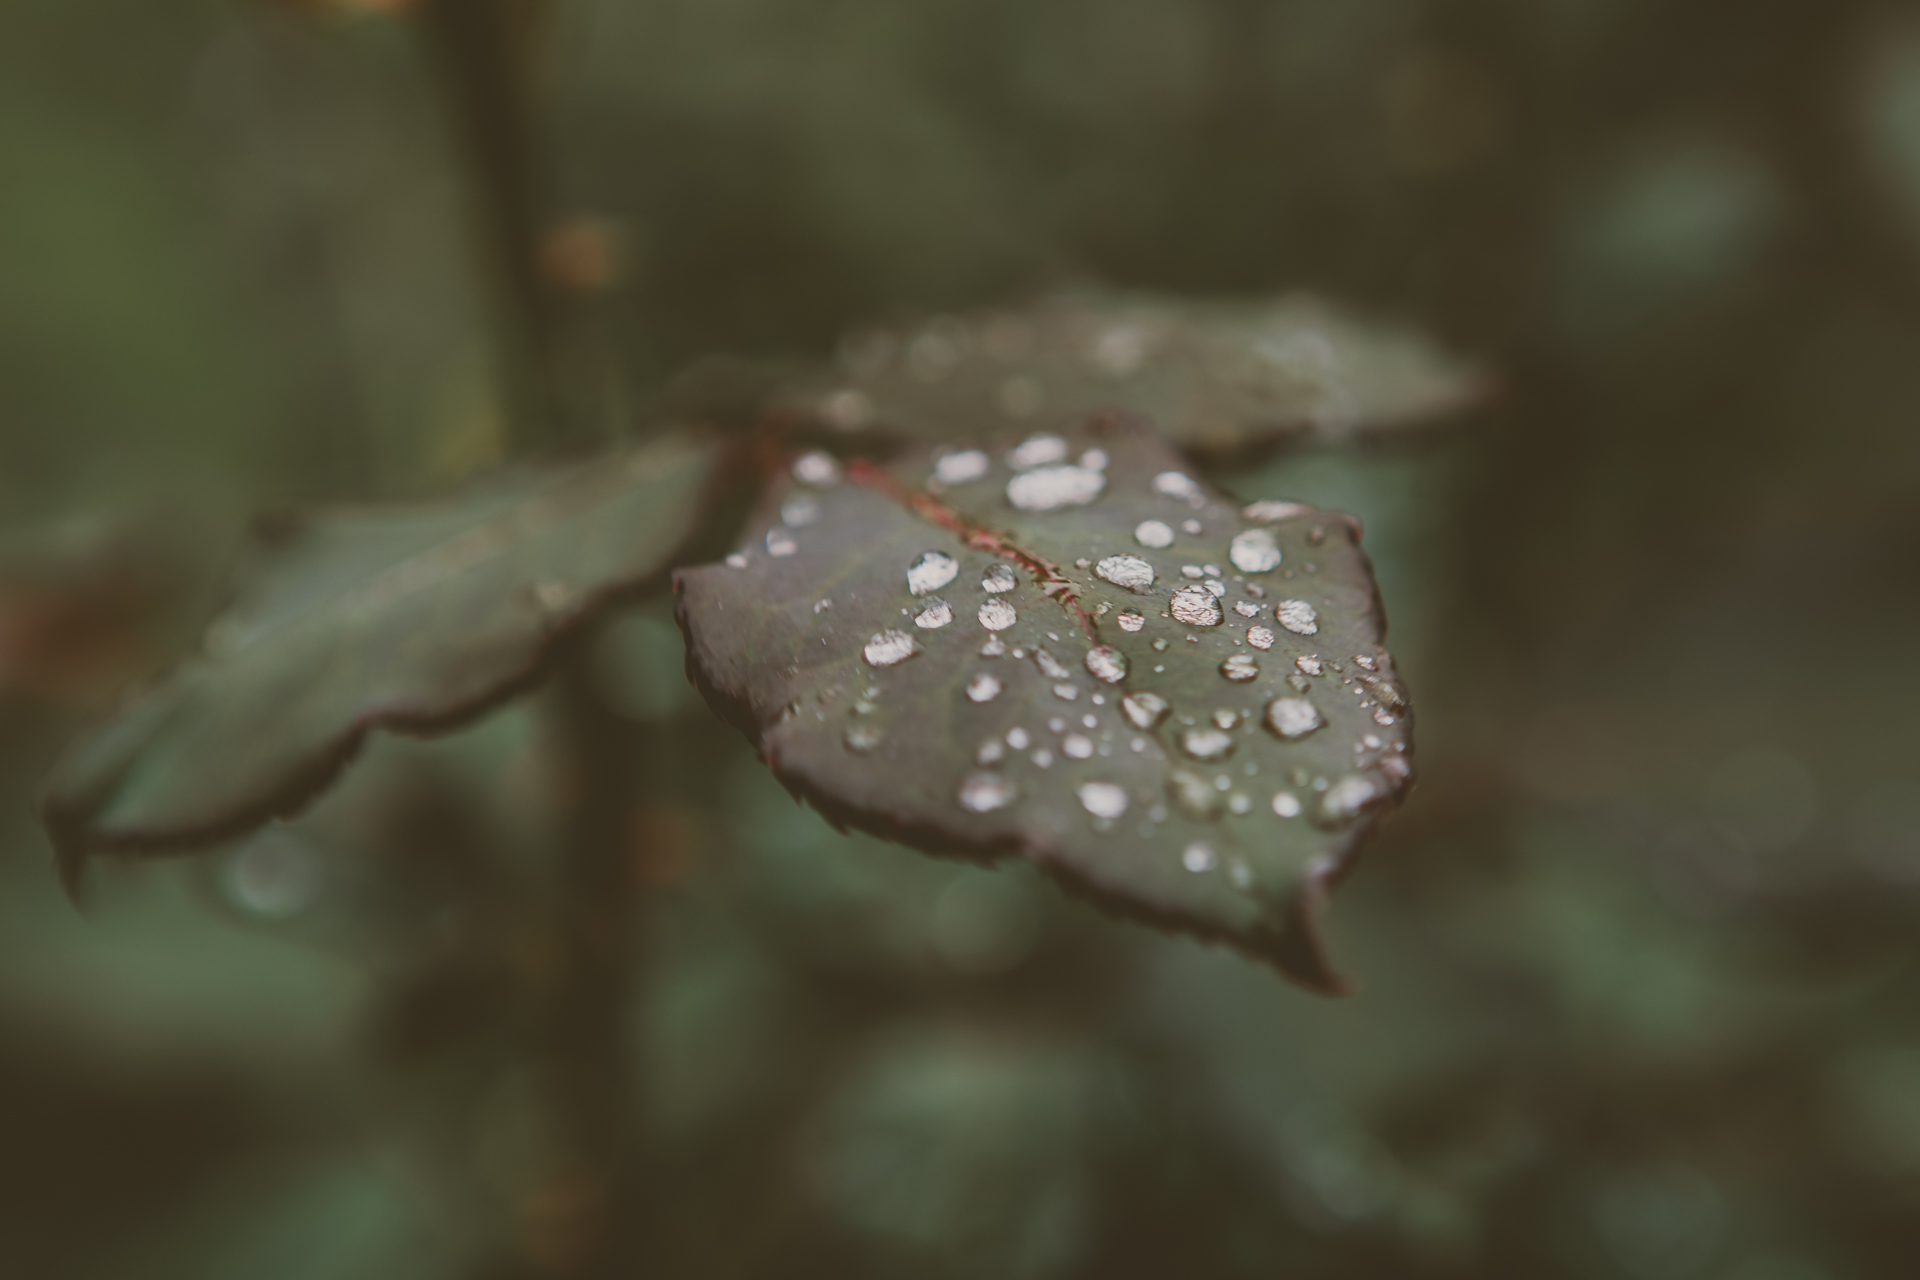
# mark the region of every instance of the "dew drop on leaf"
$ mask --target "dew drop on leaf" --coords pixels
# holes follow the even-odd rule
[[[768,554],[776,558],[792,556],[797,550],[797,542],[785,529],[774,528],[767,532],[765,542]]]
[[[1223,621],[1223,614],[1217,599],[1211,591],[1204,587],[1186,587],[1175,593],[1170,601],[1170,610],[1174,618],[1183,623],[1194,626],[1217,626]]]
[[[848,750],[861,754],[868,753],[880,745],[884,738],[882,729],[868,725],[856,725],[847,729],[844,736],[844,743]]]
[[[1257,649],[1266,650],[1271,648],[1277,638],[1272,630],[1263,626],[1254,626],[1249,628],[1246,634],[1247,641]]]
[[[1228,808],[1231,813],[1237,816],[1243,816],[1251,811],[1253,802],[1246,794],[1237,792],[1230,795],[1228,801]]]
[[[915,615],[914,620],[916,626],[923,629],[935,629],[946,626],[953,621],[954,614],[950,605],[943,600],[936,599],[932,601],[919,613]]]
[[[980,656],[987,657],[997,657],[1005,655],[1007,650],[1005,645],[998,635],[993,635],[984,643],[979,651]]]
[[[1269,573],[1281,563],[1282,555],[1271,532],[1263,528],[1244,530],[1233,538],[1229,551],[1229,558],[1235,567],[1245,573]]]
[[[987,474],[990,464],[987,454],[979,449],[970,449],[943,455],[935,463],[934,476],[942,485],[953,486],[977,481]]]
[[[1205,762],[1212,762],[1226,758],[1233,752],[1235,745],[1234,739],[1227,733],[1215,728],[1196,728],[1185,731],[1181,737],[1182,750],[1191,758]]]
[[[1259,665],[1250,655],[1236,654],[1230,656],[1221,663],[1219,668],[1221,675],[1230,681],[1239,682],[1251,681],[1259,676]]]
[[[1271,701],[1265,709],[1265,723],[1274,734],[1285,740],[1298,740],[1320,728],[1323,722],[1316,708],[1306,698],[1282,697]]]
[[[1273,500],[1261,500],[1248,505],[1243,512],[1246,518],[1264,523],[1271,523],[1296,517],[1307,512],[1310,509],[1298,503]]]
[[[877,667],[892,666],[913,656],[921,651],[919,644],[909,635],[898,630],[888,629],[874,635],[865,646],[864,655],[866,662]]]
[[[1257,616],[1263,607],[1253,602],[1244,600],[1235,603],[1234,607],[1235,611],[1239,616],[1249,618]]]
[[[1322,676],[1324,668],[1321,659],[1316,655],[1301,655],[1295,658],[1295,665],[1299,672],[1306,675],[1315,676]]]
[[[995,599],[984,602],[980,607],[977,614],[978,620],[982,626],[991,631],[1000,631],[1012,626],[1017,619],[1017,613],[1013,606],[1003,601]]]
[[[1134,531],[1135,540],[1142,546],[1155,549],[1164,549],[1170,547],[1175,539],[1174,531],[1170,526],[1160,520],[1148,520],[1140,523]]]
[[[1013,784],[997,773],[981,771],[968,774],[963,780],[957,794],[957,799],[962,808],[974,813],[986,813],[1005,808],[1018,796]]]
[[[995,564],[982,576],[981,585],[983,590],[991,594],[1005,593],[1014,589],[1017,584],[1017,579],[1012,569],[1005,564]]]
[[[999,695],[1003,688],[1002,682],[993,674],[981,673],[971,677],[966,687],[966,695],[972,702],[981,703],[990,701]]]
[[[1052,680],[1067,680],[1071,674],[1068,668],[1061,663],[1043,648],[1036,648],[1033,652],[1034,663],[1044,676]]]
[[[1108,782],[1089,782],[1080,786],[1078,792],[1081,804],[1088,813],[1098,818],[1115,819],[1124,815],[1128,807],[1128,797],[1125,789],[1116,784]]]
[[[1180,471],[1166,471],[1155,476],[1152,482],[1152,487],[1155,492],[1164,496],[1181,500],[1188,500],[1200,495],[1199,485],[1189,476]]]
[[[1094,752],[1094,744],[1085,734],[1073,733],[1065,736],[1061,743],[1061,751],[1070,758],[1082,760],[1090,758]]]
[[[1220,815],[1220,800],[1218,794],[1205,778],[1188,770],[1176,769],[1169,774],[1166,789],[1176,811],[1193,821],[1214,821]]]
[[[1151,587],[1155,579],[1155,572],[1151,564],[1140,557],[1128,555],[1108,556],[1099,561],[1095,569],[1098,576],[1113,584],[1135,592],[1142,592]]]
[[[1314,635],[1318,631],[1316,611],[1307,601],[1297,599],[1280,601],[1275,607],[1275,616],[1282,626],[1294,633],[1304,635]]]
[[[748,558],[745,554],[736,552],[727,556],[725,562],[729,568],[744,569],[748,564]]]
[[[1313,819],[1316,825],[1336,829],[1352,822],[1365,809],[1383,796],[1383,788],[1374,779],[1363,774],[1347,774],[1338,779],[1322,794]]]
[[[1285,818],[1298,817],[1302,810],[1300,801],[1291,791],[1279,791],[1272,797],[1271,807],[1276,815]]]
[[[1105,478],[1103,473],[1072,465],[1062,465],[1024,472],[1014,477],[1007,486],[1007,500],[1017,509],[1035,512],[1044,512],[1070,506],[1084,505],[1094,500],[1104,490]]]
[[[910,591],[914,595],[924,595],[950,584],[958,574],[958,564],[954,558],[940,551],[927,551],[908,568],[907,579]]]
[[[1007,461],[1014,469],[1023,471],[1061,462],[1068,456],[1069,446],[1065,440],[1057,436],[1041,434],[1030,437],[1008,453]]]
[[[1078,699],[1079,691],[1077,687],[1067,682],[1053,685],[1052,691],[1055,697],[1065,701],[1072,701]]]
[[[794,478],[802,483],[821,487],[835,485],[841,477],[841,466],[831,455],[817,451],[803,454],[793,462],[792,471]]]
[[[1217,861],[1216,856],[1211,847],[1201,841],[1187,845],[1182,854],[1182,864],[1189,872],[1203,873],[1213,870]]]
[[[976,763],[983,766],[991,765],[1000,762],[1004,756],[1004,746],[997,740],[989,739],[978,748],[975,754]]]
[[[1225,730],[1234,728],[1238,723],[1239,717],[1234,711],[1227,709],[1218,709],[1213,712],[1211,719],[1216,727]]]
[[[1114,647],[1102,645],[1089,650],[1085,658],[1085,666],[1089,673],[1105,683],[1116,683],[1124,679],[1127,673],[1127,663],[1124,655]]]
[[[1121,706],[1124,716],[1137,728],[1144,731],[1152,730],[1165,718],[1170,710],[1170,705],[1164,698],[1150,692],[1140,692],[1127,695],[1122,699]]]
[[[1119,614],[1116,620],[1123,630],[1131,633],[1140,631],[1145,623],[1145,616],[1136,610],[1128,610]]]
[[[1031,743],[1030,735],[1024,728],[1017,726],[1008,730],[1004,737],[1007,745],[1015,750],[1025,750]]]

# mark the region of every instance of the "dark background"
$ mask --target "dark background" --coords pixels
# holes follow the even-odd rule
[[[635,788],[634,872],[650,889],[644,981],[631,1019],[650,1151],[643,1191],[624,1209],[662,1276],[1897,1278],[1920,1266],[1920,696],[1912,674],[1920,576],[1920,22],[1893,3],[1688,0],[558,0],[544,75],[568,245],[636,423],[673,369],[713,351],[817,359],[845,325],[878,314],[974,305],[1068,283],[1242,295],[1306,288],[1426,329],[1501,373],[1500,401],[1467,424],[1395,443],[1292,451],[1218,476],[1247,497],[1299,497],[1363,516],[1418,716],[1422,784],[1341,894],[1331,935],[1363,994],[1329,1003],[1227,953],[1108,921],[1022,870],[976,871],[835,833],[788,799],[686,687],[666,607],[646,604],[601,640],[621,710],[655,745]],[[472,906],[491,890],[447,849],[497,868],[537,864],[555,788],[538,711],[513,709],[439,745],[385,743],[308,819],[200,858],[107,868],[87,916],[62,899],[30,805],[56,751],[118,688],[190,646],[252,514],[292,500],[423,493],[487,465],[504,447],[455,156],[419,51],[390,5],[13,0],[0,15],[0,1275],[228,1280],[470,1276],[502,1235],[531,1257],[565,1204],[500,1201],[527,1158],[516,1078],[485,1036],[489,965],[539,965]]]

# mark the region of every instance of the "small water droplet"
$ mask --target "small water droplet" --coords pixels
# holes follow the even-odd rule
[[[822,487],[837,484],[841,477],[840,464],[830,455],[823,452],[815,451],[800,455],[792,465],[792,473],[795,479],[802,483]]]
[[[1137,754],[1143,753],[1147,750],[1148,744],[1148,740],[1143,737],[1136,736],[1130,740],[1129,746],[1132,751]]]
[[[1099,722],[1097,716],[1090,713],[1082,716],[1081,721],[1082,726],[1089,729],[1096,728]],[[1097,694],[1094,701],[1099,702],[1100,700]]]
[[[1043,648],[1036,648],[1033,652],[1033,658],[1036,666],[1044,676],[1052,680],[1064,680],[1069,678],[1072,672]]]
[[[1182,531],[1190,535],[1200,535],[1203,530],[1202,522],[1196,519],[1188,519],[1183,521],[1181,527]]]
[[[1023,472],[1009,481],[1006,492],[1008,501],[1018,510],[1044,512],[1070,506],[1084,505],[1096,499],[1105,487],[1104,473],[1072,465],[1064,465]]]
[[[1139,692],[1127,695],[1122,699],[1121,708],[1127,719],[1137,728],[1144,731],[1152,731],[1170,712],[1170,705],[1164,698],[1149,692]]]
[[[1367,655],[1355,655],[1353,659],[1354,663],[1363,669],[1370,672],[1375,671],[1377,667],[1375,659]]]
[[[1234,859],[1229,866],[1229,876],[1234,886],[1243,890],[1251,888],[1254,881],[1254,875],[1251,868],[1244,860]]]
[[[1002,692],[1003,686],[1001,681],[994,675],[987,673],[980,673],[971,678],[966,687],[966,696],[974,703],[984,703],[992,700]]]
[[[1316,610],[1304,600],[1284,600],[1275,605],[1275,616],[1282,626],[1294,633],[1304,635],[1314,635],[1318,631]]]
[[[1255,501],[1244,509],[1243,514],[1249,519],[1265,523],[1271,523],[1296,517],[1311,509],[1299,503],[1271,500]]]
[[[1134,610],[1128,610],[1119,614],[1116,620],[1123,630],[1129,632],[1137,632],[1141,630],[1146,622],[1144,615]]]
[[[915,626],[924,629],[935,629],[946,626],[953,621],[954,614],[950,605],[943,600],[935,599],[914,616]]]
[[[1127,663],[1124,655],[1114,647],[1102,645],[1089,650],[1085,658],[1085,666],[1089,673],[1105,683],[1116,683],[1125,678],[1127,671]]]
[[[1239,616],[1249,618],[1257,616],[1263,607],[1250,601],[1243,600],[1235,603],[1234,607],[1235,611]]]
[[[787,530],[777,528],[768,530],[765,540],[766,549],[771,556],[779,558],[793,555],[797,549],[797,542]]]
[[[1383,727],[1389,727],[1396,722],[1396,718],[1382,708],[1375,708],[1372,717],[1375,722]]]
[[[1135,540],[1142,546],[1155,549],[1164,549],[1171,546],[1175,540],[1174,530],[1164,522],[1156,520],[1148,520],[1140,523],[1134,531]]]
[[[1263,528],[1247,529],[1236,535],[1230,544],[1229,558],[1235,567],[1245,573],[1267,573],[1278,567],[1282,560],[1282,554],[1271,532]]]
[[[1169,773],[1166,789],[1176,811],[1193,821],[1214,821],[1220,816],[1221,804],[1219,796],[1203,777],[1186,769],[1175,769]]]
[[[1181,572],[1187,579],[1197,581],[1204,576],[1204,570],[1198,565],[1182,565]]]
[[[1226,732],[1211,728],[1196,728],[1185,731],[1181,738],[1181,745],[1186,754],[1193,759],[1210,762],[1226,758],[1235,748],[1234,739]]]
[[[1225,731],[1236,727],[1239,722],[1239,718],[1236,712],[1225,708],[1216,710],[1211,714],[1211,719],[1215,726]]]
[[[1306,675],[1315,676],[1322,676],[1324,668],[1321,659],[1316,655],[1301,655],[1295,658],[1295,665],[1299,672]]]
[[[1152,643],[1152,648],[1158,652],[1164,652],[1168,647],[1168,641],[1163,638],[1156,638]]]
[[[995,764],[1001,761],[1004,757],[1004,746],[997,740],[989,739],[981,745],[975,754],[975,760],[977,764],[984,766]]]
[[[1272,700],[1265,709],[1265,724],[1274,734],[1285,740],[1299,740],[1321,727],[1323,722],[1316,708],[1306,698],[1284,697]]]
[[[736,552],[728,555],[725,561],[729,568],[744,569],[749,565],[748,557],[743,553]]]
[[[786,499],[781,508],[781,519],[788,526],[795,529],[807,527],[817,522],[822,510],[819,502],[808,494],[795,494]]]
[[[1084,809],[1097,818],[1116,819],[1124,815],[1128,808],[1129,798],[1124,788],[1111,782],[1089,782],[1081,785],[1078,790],[1079,799]]]
[[[1211,871],[1216,865],[1217,860],[1214,851],[1206,843],[1197,842],[1187,845],[1182,854],[1182,865],[1189,871],[1197,874]]]
[[[1228,808],[1231,813],[1237,816],[1243,816],[1249,813],[1254,805],[1251,798],[1243,793],[1235,792],[1228,797]]]
[[[1318,546],[1324,541],[1325,535],[1325,530],[1324,526],[1313,526],[1308,533],[1308,541],[1310,545]]]
[[[1005,645],[998,635],[989,637],[979,650],[980,657],[995,657],[1002,656],[1008,651]]]
[[[1071,758],[1083,760],[1092,757],[1094,750],[1094,745],[1090,738],[1082,734],[1069,734],[1062,740],[1061,747],[1062,753]]]
[[[1200,495],[1199,485],[1189,476],[1180,471],[1166,471],[1155,476],[1152,482],[1152,489],[1160,495],[1181,500],[1189,500]]]
[[[1110,461],[1107,454],[1103,449],[1093,448],[1083,452],[1079,459],[1079,465],[1086,469],[1097,471],[1104,471]]]
[[[1028,438],[1007,454],[1007,463],[1015,469],[1023,471],[1064,461],[1070,449],[1066,440],[1054,435],[1039,434]]]
[[[868,663],[877,667],[891,666],[912,657],[922,651],[919,645],[909,634],[889,628],[874,635],[864,648],[864,657]]]
[[[1031,742],[1030,734],[1023,728],[1017,726],[1008,730],[1004,737],[1007,745],[1015,750],[1026,750]]]
[[[856,753],[865,754],[879,746],[884,738],[884,732],[875,726],[865,725],[855,725],[847,729],[844,735],[844,743],[847,749]]]
[[[1170,609],[1173,617],[1184,624],[1195,626],[1218,626],[1223,620],[1223,614],[1216,596],[1204,587],[1186,587],[1175,593],[1170,601]]]
[[[1236,654],[1228,657],[1219,666],[1220,674],[1229,681],[1240,682],[1251,681],[1259,676],[1259,665],[1250,655]]]
[[[1030,759],[1035,766],[1042,769],[1049,768],[1053,762],[1053,756],[1050,750],[1042,748],[1032,752]]]
[[[994,564],[983,576],[981,582],[982,589],[991,594],[998,594],[1013,590],[1017,584],[1017,579],[1012,569],[1004,564]]]
[[[986,475],[991,464],[988,456],[983,450],[971,449],[941,455],[935,462],[934,477],[943,486],[954,486],[977,481]]]
[[[1285,818],[1297,817],[1302,811],[1301,803],[1293,793],[1286,791],[1278,791],[1272,798],[1271,806],[1274,813],[1278,816]]]
[[[1346,826],[1367,809],[1386,798],[1387,792],[1380,782],[1366,774],[1346,774],[1331,783],[1322,794],[1313,816],[1314,823],[1324,828],[1335,829]]]
[[[911,594],[918,596],[928,594],[951,583],[958,574],[958,563],[954,558],[942,552],[931,550],[923,553],[907,570],[907,580]]]
[[[962,808],[975,813],[986,813],[1006,807],[1016,799],[1017,792],[1013,784],[997,773],[987,772],[976,772],[965,776],[956,797]]]
[[[1095,569],[1097,576],[1133,592],[1143,592],[1150,588],[1155,580],[1155,571],[1151,564],[1143,559],[1132,555],[1116,555],[1101,559]]]
[[[1226,588],[1223,582],[1217,578],[1209,578],[1205,584],[1206,589],[1216,598],[1223,598],[1226,593]]]
[[[978,610],[977,617],[981,625],[991,631],[1001,631],[1013,625],[1017,619],[1017,613],[1013,606],[1002,600],[992,599],[983,603]]]
[[[1061,683],[1053,686],[1052,691],[1055,697],[1067,701],[1076,700],[1079,694],[1078,688],[1071,684]]]
[[[1277,637],[1273,631],[1263,626],[1254,626],[1249,628],[1246,634],[1247,642],[1258,649],[1267,650],[1271,648],[1275,642]]]

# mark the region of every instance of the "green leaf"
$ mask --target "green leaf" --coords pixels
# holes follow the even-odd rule
[[[1232,508],[1190,477],[1169,447],[1132,423],[1103,418],[1079,433],[997,441],[991,450],[923,451],[889,469],[854,462],[843,477],[824,455],[806,455],[774,490],[745,547],[724,562],[675,575],[692,667],[710,701],[751,736],[781,781],[833,820],[933,852],[985,859],[1023,855],[1073,887],[1117,908],[1246,949],[1315,990],[1343,989],[1318,940],[1315,916],[1363,837],[1410,783],[1411,716],[1387,651],[1372,574],[1351,518],[1285,502]]]
[[[716,448],[689,436],[671,436],[627,453],[561,468],[510,470],[451,498],[412,505],[325,514],[292,531],[256,560],[229,610],[209,628],[203,653],[128,704],[61,763],[43,807],[70,879],[89,851],[162,851],[207,845],[292,812],[328,786],[373,727],[425,735],[452,728],[521,689],[537,676],[556,639],[581,624],[602,605],[660,573],[692,532],[716,465]]]
[[[1143,295],[1067,295],[1019,309],[933,319],[919,325],[850,335],[836,370],[798,385],[787,396],[789,409],[848,433],[889,432],[925,439],[952,439],[988,430],[1062,430],[1099,411],[1120,408],[1145,415],[1168,438],[1190,450],[1221,453],[1311,432],[1330,438],[1439,422],[1484,400],[1491,386],[1484,373],[1453,358],[1417,331],[1361,322],[1303,294],[1264,301],[1179,301]]]

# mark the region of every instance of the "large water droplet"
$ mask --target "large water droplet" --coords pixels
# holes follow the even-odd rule
[[[772,557],[789,557],[797,551],[797,542],[787,530],[777,528],[768,530],[765,540],[766,549]]]
[[[1189,871],[1197,874],[1211,871],[1217,864],[1217,858],[1211,847],[1201,841],[1187,845],[1182,854],[1182,865]]]
[[[1124,655],[1114,647],[1102,645],[1089,650],[1085,658],[1085,666],[1089,673],[1105,683],[1116,683],[1124,679],[1127,673],[1127,663]]]
[[[1009,481],[1006,492],[1011,505],[1025,511],[1044,512],[1070,506],[1084,505],[1094,500],[1105,489],[1104,473],[1077,466],[1064,465],[1023,472]]]
[[[1094,752],[1094,745],[1091,739],[1084,734],[1070,733],[1063,738],[1061,744],[1062,753],[1071,758],[1083,760],[1090,758]]]
[[[988,673],[980,673],[971,678],[966,687],[966,696],[975,703],[984,703],[992,700],[1002,692],[1003,684],[996,676]]]
[[[1136,610],[1125,610],[1118,615],[1116,621],[1123,630],[1131,633],[1140,631],[1145,623],[1145,616]]]
[[[1068,454],[1069,448],[1067,441],[1057,436],[1041,434],[1030,437],[1008,453],[1007,458],[1008,464],[1017,470],[1024,471],[1064,461]]]
[[[1302,811],[1302,806],[1296,795],[1287,791],[1278,791],[1272,798],[1271,806],[1274,813],[1278,816],[1285,818],[1297,817]]]
[[[1193,759],[1208,762],[1224,759],[1233,752],[1236,743],[1230,734],[1214,728],[1193,728],[1185,731],[1181,737],[1181,745],[1186,754]]]
[[[944,486],[955,486],[979,480],[987,474],[990,466],[988,455],[983,450],[971,449],[943,455],[935,461],[934,477]]]
[[[877,667],[891,666],[910,658],[921,651],[919,644],[908,634],[898,630],[888,629],[874,635],[864,648],[864,657],[868,663]]]
[[[948,585],[958,575],[958,563],[954,558],[942,552],[929,550],[911,565],[907,573],[907,579],[911,595],[925,595]]]
[[[1167,497],[1182,500],[1188,500],[1199,495],[1200,491],[1198,484],[1190,476],[1178,471],[1166,471],[1155,476],[1152,482],[1152,487],[1155,492]]]
[[[1164,549],[1170,547],[1176,539],[1173,529],[1164,522],[1156,520],[1147,520],[1138,524],[1133,534],[1140,545],[1155,549]]]
[[[981,771],[968,774],[962,781],[957,794],[957,799],[962,808],[974,813],[986,813],[1006,807],[1016,799],[1018,793],[1012,783],[997,773]]]
[[[1195,626],[1218,626],[1223,620],[1223,614],[1216,596],[1205,587],[1185,587],[1174,594],[1170,602],[1170,610],[1174,618],[1185,624]]]
[[[1270,649],[1276,641],[1276,634],[1271,630],[1263,626],[1254,626],[1249,628],[1246,634],[1247,641],[1257,649],[1266,650]]]
[[[1263,527],[1243,531],[1234,537],[1230,545],[1229,558],[1235,567],[1245,573],[1267,573],[1278,567],[1282,560],[1282,554],[1275,541],[1273,534]]]
[[[1236,654],[1228,657],[1221,663],[1219,668],[1221,675],[1230,681],[1239,682],[1251,681],[1259,676],[1259,665],[1250,655]]]
[[[848,750],[861,754],[868,753],[880,745],[884,738],[884,732],[879,728],[868,725],[856,725],[847,729],[844,736],[844,744]]]
[[[1109,782],[1089,782],[1079,786],[1078,793],[1083,808],[1096,818],[1115,819],[1124,815],[1128,807],[1128,795],[1123,787]]]
[[[814,451],[801,455],[792,463],[792,473],[795,479],[803,483],[816,486],[829,486],[837,483],[841,477],[841,466],[832,456],[823,452]]]
[[[1013,606],[1002,600],[994,599],[985,602],[980,606],[977,615],[978,620],[982,626],[991,631],[1000,631],[1012,626],[1017,619],[1017,613]]]
[[[1313,607],[1305,600],[1284,600],[1275,605],[1275,616],[1282,626],[1294,633],[1304,635],[1313,635],[1317,633],[1317,614]]]
[[[1285,740],[1298,740],[1320,728],[1323,722],[1317,710],[1306,698],[1282,697],[1271,701],[1265,709],[1265,722],[1270,731]]]
[[[1127,695],[1122,699],[1121,706],[1123,713],[1136,728],[1145,731],[1153,729],[1166,717],[1170,710],[1170,705],[1166,699],[1150,692],[1140,692]]]
[[[1017,585],[1016,575],[1010,567],[1004,564],[995,564],[989,568],[983,576],[981,582],[982,589],[991,594],[999,594],[1013,590]]]
[[[934,629],[946,626],[953,621],[954,614],[950,605],[943,600],[936,599],[932,601],[914,617],[915,626],[924,629]]]
[[[1186,769],[1176,769],[1169,773],[1166,788],[1169,797],[1176,811],[1193,821],[1213,821],[1220,816],[1222,802],[1219,794],[1204,777]]]
[[[1139,557],[1128,555],[1117,555],[1104,558],[1097,563],[1095,570],[1098,576],[1114,584],[1135,592],[1142,592],[1151,587],[1155,579],[1155,571],[1150,563]]]

